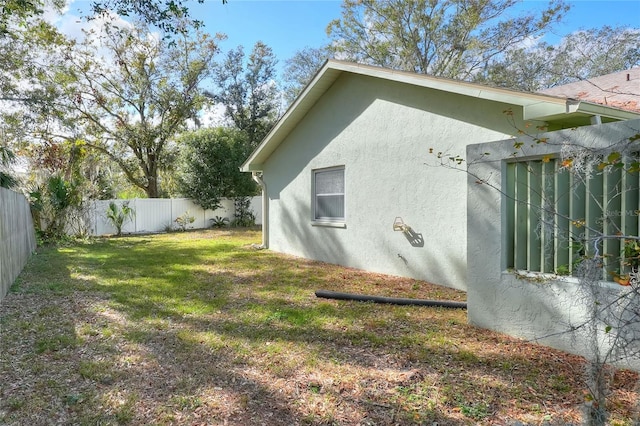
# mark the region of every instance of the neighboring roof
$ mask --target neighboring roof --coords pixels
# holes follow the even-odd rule
[[[272,129],[262,142],[241,167],[241,171],[261,171],[264,163],[286,137],[297,125],[338,78],[344,73],[349,73],[382,79],[491,101],[495,101],[522,107],[525,120],[536,120],[548,122],[561,122],[572,128],[571,120],[588,118],[597,115],[613,120],[624,120],[640,118],[640,114],[586,102],[570,100],[545,94],[527,93],[448,79],[335,60],[328,60]]]
[[[539,93],[582,100],[636,112],[640,112],[640,68],[634,68],[627,70],[618,72],[547,89],[541,91]]]

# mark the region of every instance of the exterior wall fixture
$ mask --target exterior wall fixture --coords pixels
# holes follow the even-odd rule
[[[414,231],[409,225],[405,224],[401,217],[396,217],[393,223],[393,230],[396,231],[402,232],[405,237],[413,247],[424,247],[424,239],[422,234]],[[403,260],[406,264],[406,259],[399,255]]]
[[[406,233],[410,232],[411,228],[402,221],[404,220],[400,217],[396,217],[393,223],[393,230],[396,231],[400,231]]]

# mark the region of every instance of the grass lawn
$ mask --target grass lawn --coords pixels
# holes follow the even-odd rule
[[[102,239],[62,246],[40,248],[0,306],[0,424],[15,425],[171,425],[284,425],[307,424],[367,425],[424,424],[453,425],[578,424],[586,390],[581,383],[583,359],[467,325],[465,311],[440,308],[382,305],[315,298],[314,291],[320,289],[390,296],[465,300],[464,293],[415,280],[368,273],[251,248],[260,241],[259,231],[207,231]],[[613,425],[638,425],[636,373],[616,372],[610,404]]]

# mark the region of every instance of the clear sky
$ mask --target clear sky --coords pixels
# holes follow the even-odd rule
[[[340,17],[342,2],[334,0],[298,0],[294,1],[254,0],[230,0],[224,6],[220,0],[206,0],[204,4],[192,6],[193,16],[204,21],[209,32],[224,32],[229,37],[222,47],[231,47],[242,45],[249,49],[256,41],[261,40],[272,48],[282,63],[298,50],[306,46],[316,47],[328,41],[325,30],[329,22]],[[581,28],[600,27],[604,25],[619,25],[632,26],[640,29],[640,0],[624,0],[604,1],[574,0],[566,2],[573,6],[563,25],[556,28],[555,34],[549,34],[551,43],[559,37]],[[548,2],[539,0],[525,0],[521,7],[525,9],[536,9],[544,7]]]
[[[257,41],[262,41],[272,48],[281,65],[297,51],[307,46],[316,47],[325,44],[328,40],[325,30],[329,22],[340,17],[341,9],[341,2],[336,0],[229,0],[226,4],[222,4],[222,0],[205,0],[204,4],[199,4],[194,0],[187,3],[193,17],[204,22],[206,30],[211,33],[222,32],[229,37],[221,46],[224,51],[239,45],[243,45],[248,52]],[[592,28],[607,25],[616,26],[621,25],[634,27],[640,29],[640,0],[571,0],[566,2],[572,7],[563,24],[547,35],[546,40],[551,43],[557,42],[560,37],[581,28]],[[520,7],[525,10],[543,8],[547,2],[542,0],[525,0]],[[89,0],[75,0],[68,12],[73,13],[79,8],[85,9],[89,4]],[[72,25],[77,19],[67,23]]]

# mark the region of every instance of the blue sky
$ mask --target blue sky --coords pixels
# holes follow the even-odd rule
[[[228,35],[228,39],[223,45],[223,49],[241,45],[248,49],[259,39],[271,46],[281,62],[289,58],[298,50],[306,46],[316,47],[328,41],[325,30],[329,22],[340,17],[341,2],[334,0],[300,0],[294,1],[250,0],[230,0],[225,6],[219,0],[206,0],[204,4],[192,7],[193,16],[204,21],[208,32],[222,32]],[[624,25],[640,28],[640,0],[596,1],[575,0],[568,2],[572,7],[564,25],[558,26],[554,33],[548,35],[550,42],[554,42],[561,36],[582,28],[600,27],[604,25]],[[546,1],[523,1],[522,9],[538,9],[544,7]]]
[[[334,0],[230,0],[224,6],[221,0],[205,0],[204,4],[199,4],[194,0],[187,3],[194,18],[204,21],[206,30],[211,33],[221,32],[227,34],[228,38],[221,46],[224,51],[239,45],[243,45],[248,52],[256,41],[262,41],[274,50],[280,66],[297,51],[307,46],[317,47],[328,42],[325,30],[329,22],[340,17],[342,2]],[[554,43],[562,36],[581,28],[622,25],[640,28],[640,0],[574,0],[568,2],[572,7],[563,24],[547,35],[547,41]],[[543,8],[547,2],[540,0],[525,0],[520,7],[526,10]],[[90,2],[86,0],[78,0],[71,5],[69,12],[73,14],[78,8],[86,9]]]

